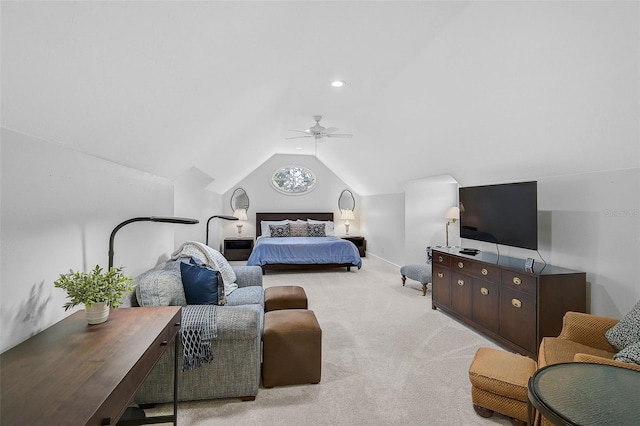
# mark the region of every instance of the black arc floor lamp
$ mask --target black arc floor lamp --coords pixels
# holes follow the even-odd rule
[[[217,218],[223,219],[226,220],[240,220],[236,217],[227,215],[215,215],[210,217],[207,221],[206,228],[206,239],[205,244],[208,245],[209,235],[209,223],[212,219]]]
[[[108,254],[109,258],[108,269],[109,270],[113,267],[114,247],[114,239],[116,234],[118,230],[130,223],[135,222],[145,221],[154,222],[159,222],[181,224],[196,224],[200,222],[196,219],[177,217],[160,217],[152,216],[150,217],[139,217],[126,220],[116,226],[111,233],[109,243],[109,250]]]

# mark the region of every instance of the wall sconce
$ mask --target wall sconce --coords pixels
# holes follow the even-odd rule
[[[460,211],[458,207],[451,207],[451,208],[447,210],[444,216],[447,220],[446,227],[446,247],[449,247],[449,238],[448,229],[450,224],[456,222],[458,218],[459,220]]]
[[[349,227],[350,225],[349,220],[355,220],[355,218],[352,210],[346,209],[342,210],[341,211],[341,219],[345,220],[345,235],[349,236]]]
[[[233,216],[234,217],[239,221],[244,221],[248,220],[246,212],[246,209],[242,208],[239,208],[234,211]],[[238,238],[241,238],[243,223],[238,223],[236,226],[238,230]]]
[[[111,233],[109,243],[109,249],[108,254],[109,258],[108,263],[108,271],[113,267],[114,247],[114,239],[117,231],[126,225],[133,222],[145,221],[156,222],[170,223],[183,224],[196,224],[200,222],[195,219],[188,218],[174,217],[157,217],[153,216],[151,217],[139,217],[126,220],[116,226]]]
[[[206,239],[205,244],[208,245],[209,235],[209,224],[211,220],[215,218],[219,218],[225,220],[237,220],[239,219],[233,216],[223,215],[215,215],[210,217],[207,221],[206,228]]]

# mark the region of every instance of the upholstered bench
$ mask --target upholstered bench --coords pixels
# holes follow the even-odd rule
[[[307,309],[308,305],[306,293],[302,287],[296,286],[274,286],[265,289],[264,294],[265,308],[265,312],[286,309]]]
[[[536,362],[529,358],[508,352],[489,348],[479,348],[469,369],[469,376],[472,386],[471,391],[473,406],[477,414],[483,417],[491,417],[495,411],[512,418],[514,424],[526,424],[527,416],[528,380],[535,372],[537,368]]]
[[[425,296],[427,291],[427,287],[428,283],[432,282],[432,271],[431,264],[426,263],[422,264],[416,264],[406,265],[401,267],[400,272],[402,276],[402,285],[405,286],[406,277],[419,282],[423,285],[422,286],[423,296]]]
[[[313,311],[302,309],[287,309],[266,312],[263,336],[263,353],[262,376],[263,386],[267,388],[279,386],[313,383],[319,383],[321,378],[321,351],[322,331]]]

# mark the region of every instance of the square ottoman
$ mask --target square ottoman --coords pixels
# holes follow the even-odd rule
[[[527,419],[528,381],[538,368],[536,362],[527,357],[491,348],[479,348],[469,369],[469,377],[472,385],[471,392],[473,407],[477,414],[483,417],[491,417],[495,411],[507,416],[511,417],[514,424],[526,424]]]
[[[265,312],[286,309],[307,309],[308,303],[306,294],[303,288],[299,286],[272,286],[274,287],[269,287],[264,290]]]
[[[269,388],[279,386],[314,383],[320,383],[321,373],[322,331],[313,311],[301,309],[289,309],[266,312],[263,336],[263,355],[262,374],[263,386]]]

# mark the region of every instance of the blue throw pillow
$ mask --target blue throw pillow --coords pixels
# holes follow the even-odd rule
[[[219,281],[218,272],[205,266],[198,266],[191,258],[191,263],[181,262],[180,267],[186,301],[188,305],[217,305],[219,296],[218,289],[218,283]]]

